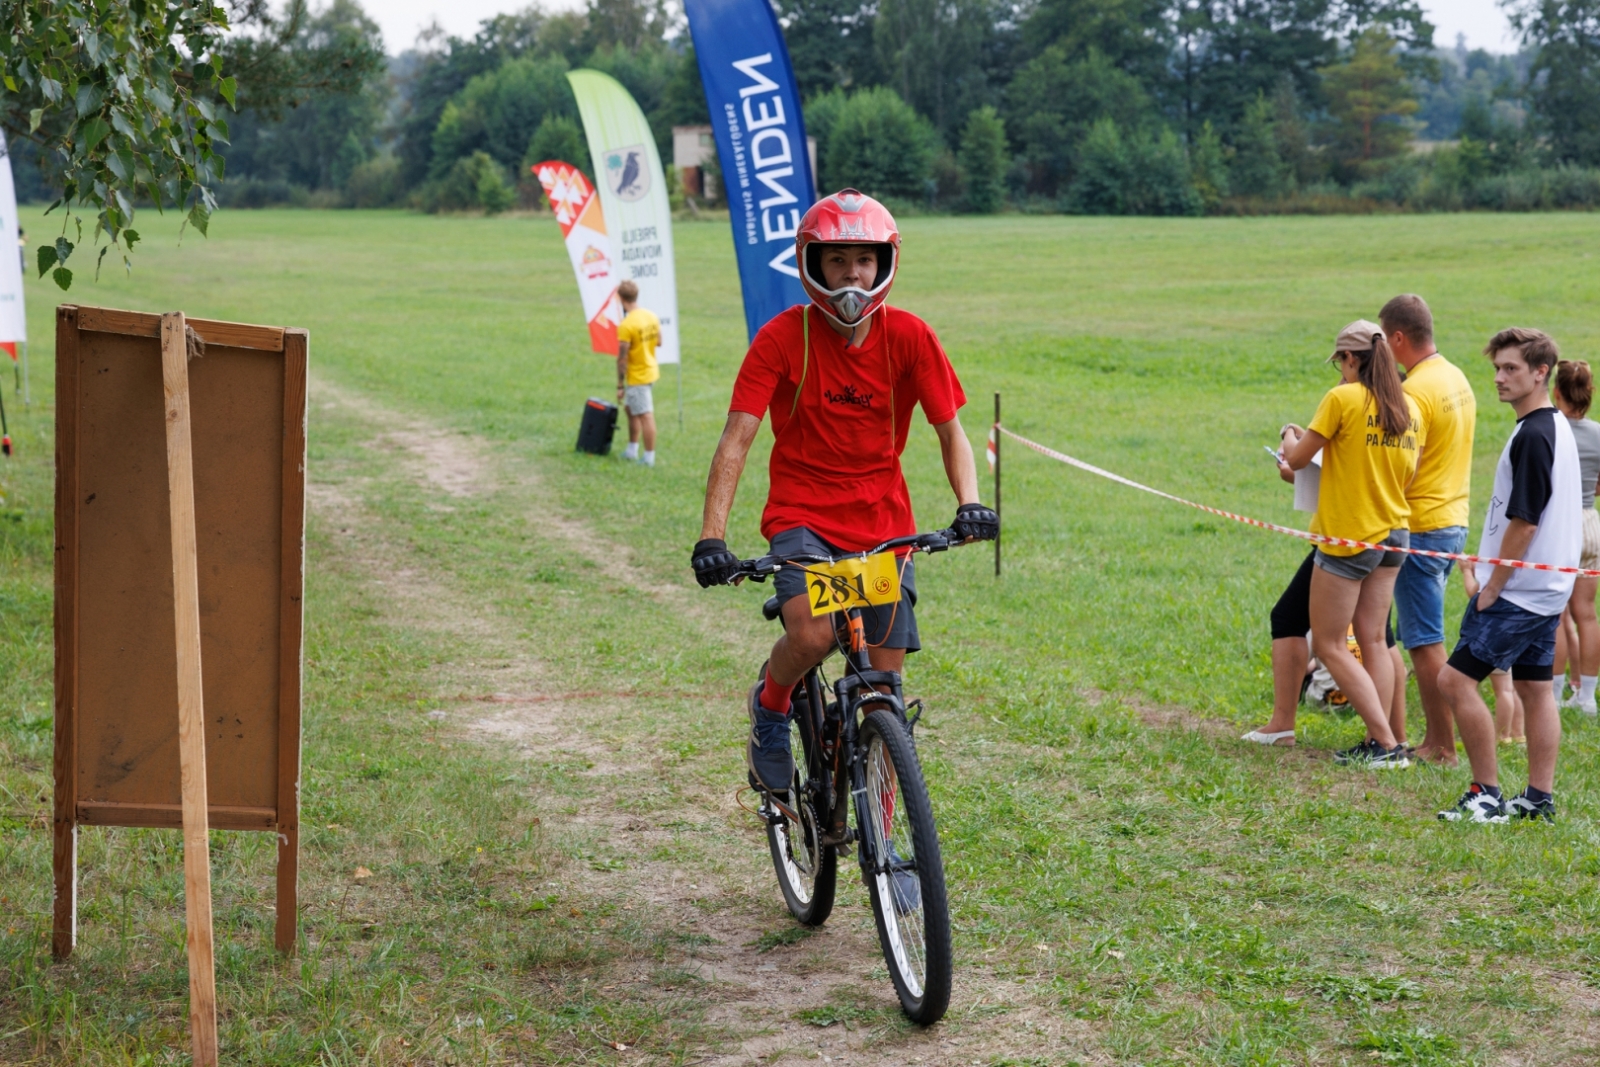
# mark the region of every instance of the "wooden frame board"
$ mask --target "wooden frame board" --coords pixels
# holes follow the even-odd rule
[[[76,828],[81,824],[181,828],[172,545],[159,315],[66,305],[57,310],[56,682],[54,835],[56,896],[52,946],[57,958],[70,955],[76,936]],[[296,938],[301,716],[301,670],[308,333],[301,330],[187,319],[206,351],[189,363],[209,824],[211,828],[275,832],[278,842],[276,946],[289,952]]]

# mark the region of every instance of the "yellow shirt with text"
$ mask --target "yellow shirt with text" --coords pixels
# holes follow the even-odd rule
[[[1410,511],[1405,492],[1416,471],[1419,450],[1425,443],[1418,404],[1408,396],[1406,400],[1411,419],[1410,430],[1400,435],[1387,434],[1378,421],[1376,405],[1365,385],[1347,382],[1332,389],[1324,396],[1308,429],[1328,439],[1323,454],[1318,507],[1309,529],[1326,536],[1379,543],[1395,529],[1407,529]],[[1332,545],[1318,545],[1329,556],[1357,555],[1362,549]]]
[[[636,307],[624,317],[617,330],[618,342],[628,343],[626,385],[633,386],[652,384],[660,378],[655,352],[660,342],[660,325],[658,317],[648,310]]]
[[[1406,494],[1411,507],[1410,530],[1414,533],[1468,525],[1470,485],[1476,412],[1475,393],[1463,372],[1443,357],[1435,354],[1413,367],[1404,382],[1405,393],[1417,402],[1425,443],[1413,482]]]

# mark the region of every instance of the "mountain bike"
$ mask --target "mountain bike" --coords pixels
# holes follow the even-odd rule
[[[934,553],[964,542],[952,529],[892,539],[867,552],[836,557],[799,555],[741,560],[736,577],[762,581],[787,565],[807,570],[812,613],[835,615],[835,647],[845,655],[841,675],[830,684],[819,666],[808,672],[792,694],[791,732],[796,767],[786,798],[763,791],[759,815],[764,820],[777,879],[790,912],[802,925],[822,926],[834,906],[839,852],[854,845],[871,902],[883,955],[905,1015],[921,1025],[933,1024],[945,1014],[951,993],[952,953],[948,901],[934,817],[912,735],[923,710],[920,701],[905,702],[899,673],[871,669],[862,614],[898,601],[894,549]],[[782,619],[776,596],[763,605],[766,619]]]

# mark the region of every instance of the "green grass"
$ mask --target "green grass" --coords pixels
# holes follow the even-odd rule
[[[726,227],[679,226],[684,424],[678,429],[673,370],[657,391],[661,463],[653,472],[571,452],[582,397],[607,392],[610,367],[590,354],[554,223],[367,213],[224,212],[207,240],[151,236],[132,276],[80,282],[76,301],[310,327],[313,365],[312,478],[345,503],[312,505],[308,590],[304,946],[289,962],[270,954],[270,843],[263,835],[214,834],[223,1037],[229,1063],[589,1063],[619,1040],[664,1063],[734,1047],[753,1025],[714,1010],[730,994],[697,963],[723,945],[684,916],[756,915],[749,959],[786,967],[836,951],[852,911],[803,941],[784,920],[756,828],[725,801],[739,780],[740,694],[761,655],[760,590],[649,592],[685,585],[704,476],[745,339]],[[1479,830],[1435,824],[1431,813],[1465,786],[1464,771],[1363,776],[1300,752],[1246,751],[1231,736],[1264,718],[1270,699],[1267,612],[1305,546],[1102,482],[1007,445],[1005,579],[982,549],[948,553],[919,568],[924,645],[908,676],[931,710],[918,735],[942,831],[964,979],[943,1034],[984,1039],[984,1063],[1589,1063],[1597,1045],[1600,752],[1593,724],[1568,721],[1555,826]],[[1154,486],[1259,517],[1299,525],[1261,447],[1284,421],[1304,422],[1332,378],[1322,360],[1338,328],[1402,290],[1424,293],[1437,315],[1440,343],[1480,391],[1474,520],[1509,425],[1478,349],[1501,325],[1542,325],[1580,359],[1600,341],[1600,217],[1569,215],[1206,220],[910,219],[896,303],[926,316],[943,338],[971,399],[964,422],[979,448],[996,390],[1016,431]],[[84,830],[79,953],[66,967],[49,964],[51,291],[33,284],[34,409],[7,408],[19,449],[0,480],[0,1061],[126,1064],[186,1061],[180,855],[173,833]],[[419,485],[405,432],[330,397],[329,387],[473,436],[496,475],[478,492],[455,498]],[[586,742],[520,750],[463,729],[517,684],[557,693]],[[920,1041],[885,1012],[882,966],[855,987],[774,1017],[847,1023],[880,1044]],[[918,427],[905,461],[921,525],[943,525],[953,511],[932,433]],[[766,478],[763,438],[736,505],[730,542],[753,555]],[[685,873],[681,915],[645,907],[637,887],[667,866]],[[1075,1035],[1069,1048],[1003,1036],[1024,1010]],[[1302,738],[1325,750],[1359,735],[1350,719],[1312,717]],[[551,515],[579,521],[609,548],[551,529]],[[602,809],[650,828],[636,837],[592,817]]]

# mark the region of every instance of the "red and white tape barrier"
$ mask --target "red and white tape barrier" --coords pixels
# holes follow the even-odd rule
[[[1285,534],[1314,543],[1448,559],[1466,563],[1482,563],[1525,569],[1571,574],[1587,577],[1600,577],[1600,571],[1534,562],[1377,544],[1351,539],[1331,537],[1267,522],[1205,505],[1147,486],[1062,453],[1021,436],[999,424],[995,424],[994,429],[1036,452],[1079,469],[1127,486],[1189,507],[1255,527]]]

